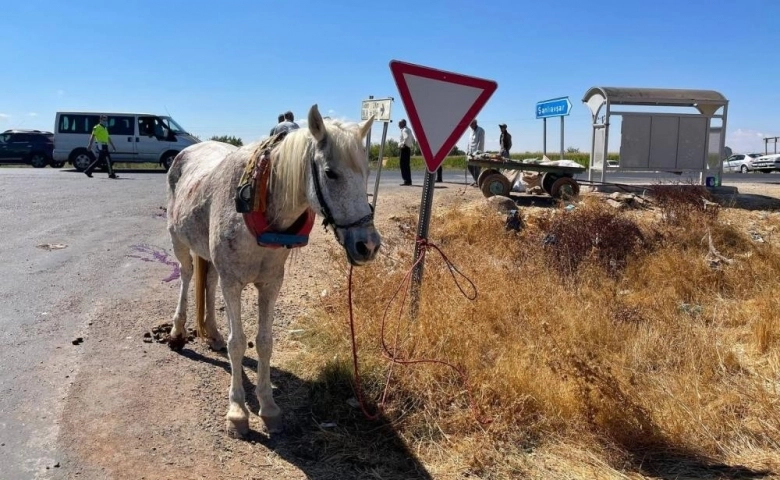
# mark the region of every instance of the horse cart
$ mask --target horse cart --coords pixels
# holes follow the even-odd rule
[[[495,195],[508,196],[512,190],[512,185],[521,174],[524,184],[531,184],[533,188],[537,187],[554,198],[564,198],[577,196],[581,188],[573,175],[584,173],[586,169],[580,165],[574,166],[574,162],[568,161],[513,160],[495,155],[483,154],[476,156],[469,156],[467,164],[471,166],[481,167],[482,171],[478,177],[477,184],[485,197],[490,197]],[[522,172],[535,172],[527,176]]]

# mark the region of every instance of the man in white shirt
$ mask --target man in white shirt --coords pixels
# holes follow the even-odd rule
[[[472,130],[467,150],[467,156],[484,152],[485,134],[484,129],[478,126],[476,118],[470,124]],[[471,186],[475,186],[480,172],[480,167],[474,166],[468,166],[468,170],[472,175],[474,182]]]
[[[411,186],[412,184],[410,162],[412,149],[415,140],[410,129],[407,127],[407,123],[405,119],[402,119],[398,124],[401,131],[399,142],[400,154],[399,162],[403,181],[402,186]]]

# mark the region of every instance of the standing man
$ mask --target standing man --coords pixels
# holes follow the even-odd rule
[[[399,142],[400,154],[399,162],[403,181],[402,186],[411,186],[412,184],[410,163],[411,157],[411,150],[414,145],[414,138],[411,131],[407,126],[406,120],[402,119],[398,124],[401,131]]]
[[[87,150],[92,152],[92,146],[94,141],[98,151],[98,155],[94,161],[88,166],[84,172],[88,177],[92,178],[92,172],[98,164],[104,161],[106,162],[109,175],[108,177],[113,179],[117,178],[113,171],[110,156],[108,150],[109,143],[113,151],[116,152],[116,149],[109,135],[107,128],[107,116],[104,114],[100,116],[99,123],[94,127],[90,136]]]
[[[511,135],[507,130],[507,124],[498,124],[501,132],[500,137],[500,153],[503,158],[510,158],[510,150],[512,146],[512,139]]]
[[[277,134],[283,132],[289,132],[295,130],[299,128],[298,124],[294,122],[294,117],[292,111],[287,111],[284,115],[284,120],[275,127],[273,134]]]
[[[467,155],[473,155],[484,152],[485,133],[483,128],[478,126],[477,120],[473,119],[470,124],[472,130],[469,143],[467,150]],[[474,166],[467,166],[475,182],[470,185],[472,186],[476,186],[478,177],[480,173],[480,167]]]
[[[277,125],[282,123],[283,121],[284,123],[284,114],[279,114],[278,116]],[[270,131],[270,136],[273,136],[276,128],[276,126],[274,126]]]

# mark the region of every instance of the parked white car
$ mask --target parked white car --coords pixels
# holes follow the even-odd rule
[[[117,151],[109,153],[113,162],[141,163],[158,163],[167,171],[176,155],[186,147],[200,141],[187,132],[169,116],[133,113],[114,113],[106,112],[108,123],[107,128]],[[94,153],[87,150],[88,141],[93,127],[98,123],[101,112],[57,112],[55,119],[53,158],[55,162],[69,162],[79,171],[84,171],[95,158]]]
[[[727,158],[723,163],[723,172],[732,172],[747,173],[754,170],[753,164],[753,160],[761,156],[759,153],[752,153],[750,154],[734,154]]]
[[[780,154],[770,154],[761,156],[753,160],[753,170],[758,171],[765,173],[769,173],[773,171],[780,171]]]

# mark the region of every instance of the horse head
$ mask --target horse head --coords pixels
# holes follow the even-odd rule
[[[308,112],[308,129],[314,140],[314,145],[307,185],[307,196],[310,204],[316,208],[324,219],[324,225],[333,229],[338,241],[344,248],[349,261],[353,265],[363,265],[373,260],[381,247],[381,238],[374,225],[373,209],[367,200],[366,188],[368,173],[363,140],[372,126],[373,116],[366,122],[356,127],[347,127],[338,122],[325,123],[315,103]]]

